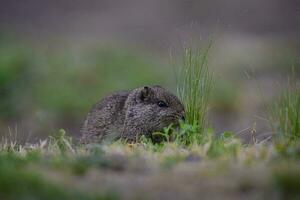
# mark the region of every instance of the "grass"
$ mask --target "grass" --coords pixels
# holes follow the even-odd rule
[[[276,198],[283,199],[298,199],[300,195],[299,172],[298,167],[300,163],[299,146],[290,145],[288,150],[294,152],[292,157],[279,153],[276,144],[265,144],[261,142],[245,145],[232,132],[225,132],[219,137],[215,136],[213,129],[206,128],[205,132],[199,132],[199,126],[194,120],[192,124],[185,122],[181,122],[179,130],[175,130],[171,127],[166,127],[163,133],[167,138],[166,142],[154,145],[148,138],[143,138],[139,144],[127,144],[122,141],[117,141],[113,143],[88,146],[82,146],[72,142],[72,138],[63,130],[45,140],[35,144],[20,145],[14,140],[3,140],[0,144],[0,199],[120,199],[152,199],[164,197],[169,198],[185,198],[187,193],[192,198],[207,197],[235,199],[239,199],[246,196],[250,199]],[[168,133],[172,130],[176,137],[171,139]],[[293,110],[295,104],[283,104]],[[296,129],[285,129],[290,132]],[[196,136],[198,141],[192,141]]]
[[[287,145],[291,145],[299,142],[300,140],[300,83],[295,81],[294,83],[289,83],[288,86],[275,102],[270,111],[270,119],[271,125],[275,133],[275,142]]]
[[[252,144],[242,144],[239,138],[232,132],[225,132],[219,136],[215,135],[213,128],[208,128],[207,118],[209,95],[211,93],[213,77],[208,67],[207,58],[210,46],[203,51],[189,48],[185,49],[179,77],[178,93],[186,108],[186,121],[180,123],[179,129],[175,129],[170,126],[165,128],[162,133],[166,138],[166,142],[155,144],[146,138],[142,138],[141,142],[136,144],[127,144],[122,141],[118,141],[111,143],[83,146],[77,144],[63,129],[46,139],[34,144],[20,144],[13,138],[2,139],[0,143],[0,199],[105,199],[153,199],[164,198],[169,199],[189,197],[193,199],[204,198],[214,198],[241,199],[245,197],[252,199],[276,198],[281,199],[299,199],[300,177],[299,169],[300,160],[299,131],[299,87],[288,89],[276,103],[272,111],[274,130],[286,141],[280,149],[277,143],[266,144],[255,140]],[[62,75],[56,84],[63,83],[67,73]],[[9,83],[12,78],[2,80]],[[281,154],[282,149],[289,154]],[[103,59],[109,57],[109,52]],[[52,93],[47,88],[46,93]]]
[[[179,197],[188,191],[190,197],[198,198],[200,194],[204,196],[217,195],[214,197],[240,198],[245,195],[253,199],[269,197],[294,198],[299,198],[299,159],[290,160],[276,153],[276,149],[271,145],[258,144],[244,145],[231,133],[225,133],[219,138],[209,137],[205,143],[186,146],[175,142],[166,142],[162,144],[153,144],[146,142],[131,145],[118,141],[111,144],[106,144],[90,146],[81,146],[73,143],[71,138],[61,129],[56,135],[33,145],[15,145],[9,142],[0,144],[0,199],[120,199],[141,199],[151,199],[170,194],[169,198]]]
[[[177,87],[178,94],[185,107],[186,123],[197,127],[197,132],[194,131],[195,134],[185,134],[190,138],[185,138],[182,140],[193,142],[191,141],[201,142],[204,131],[207,127],[207,123],[208,103],[212,87],[212,74],[208,67],[208,63],[207,62],[209,50],[211,46],[211,42],[205,50],[189,48],[189,47],[184,49],[183,62],[179,70],[178,86]]]
[[[42,160],[31,160],[30,153],[23,157],[16,153],[2,153],[0,156],[1,163],[0,166],[0,198],[9,200],[12,199],[44,199],[48,200],[57,199],[81,199],[85,200],[108,199],[115,199],[115,196],[112,194],[97,194],[97,192],[89,193],[85,193],[63,185],[58,184],[54,182],[49,181],[49,177],[43,175],[44,172],[39,169],[35,170],[34,168],[43,168]]]
[[[2,134],[7,132],[7,127],[18,124],[20,133],[26,137],[28,131],[22,129],[22,120],[26,119],[26,125],[30,125],[31,134],[41,137],[45,137],[54,132],[63,126],[80,128],[83,118],[93,104],[94,104],[103,96],[118,90],[126,90],[154,83],[164,85],[171,81],[165,75],[167,72],[167,68],[162,67],[150,58],[143,55],[132,50],[110,46],[100,47],[96,46],[88,49],[78,49],[78,52],[68,46],[66,46],[58,51],[50,48],[45,49],[31,46],[19,40],[9,40],[0,36],[0,129]],[[78,94],[85,97],[81,99]]]

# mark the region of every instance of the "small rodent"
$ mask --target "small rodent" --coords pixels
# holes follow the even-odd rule
[[[122,138],[129,142],[136,142],[140,135],[144,135],[151,138],[152,132],[160,131],[172,123],[177,124],[180,119],[184,120],[184,106],[177,97],[165,89],[159,86],[146,86],[144,87],[138,88],[128,92],[118,92],[110,95],[104,98],[93,107],[87,116],[87,117],[82,129],[82,136],[80,140],[81,143],[96,143],[107,137]]]

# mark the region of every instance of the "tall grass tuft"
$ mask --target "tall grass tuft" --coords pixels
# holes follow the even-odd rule
[[[287,142],[289,145],[291,142],[300,141],[300,82],[293,83],[295,84],[289,83],[288,87],[278,99],[275,103],[271,110],[271,125],[275,133],[276,139],[280,141]]]
[[[198,130],[189,136],[195,140],[199,141],[207,125],[207,121],[208,103],[209,98],[212,87],[212,74],[209,69],[207,61],[209,51],[211,47],[212,43],[210,43],[206,49],[202,50],[198,48],[193,48],[189,47],[184,49],[183,60],[182,64],[179,69],[179,74],[177,86],[177,92],[179,97],[183,103],[185,107],[185,113],[186,123],[197,127]]]

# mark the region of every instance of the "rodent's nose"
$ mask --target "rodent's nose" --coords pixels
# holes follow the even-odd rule
[[[181,116],[181,120],[184,121],[185,121],[185,117],[183,113]]]

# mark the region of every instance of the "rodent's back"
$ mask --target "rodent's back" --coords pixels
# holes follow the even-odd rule
[[[80,141],[82,143],[86,143],[95,142],[99,141],[109,134],[115,137],[119,137],[121,133],[120,132],[123,126],[125,114],[124,107],[126,101],[129,94],[129,92],[117,92],[110,95],[104,98],[95,105],[88,114],[83,126],[81,133],[82,133],[82,137]]]

